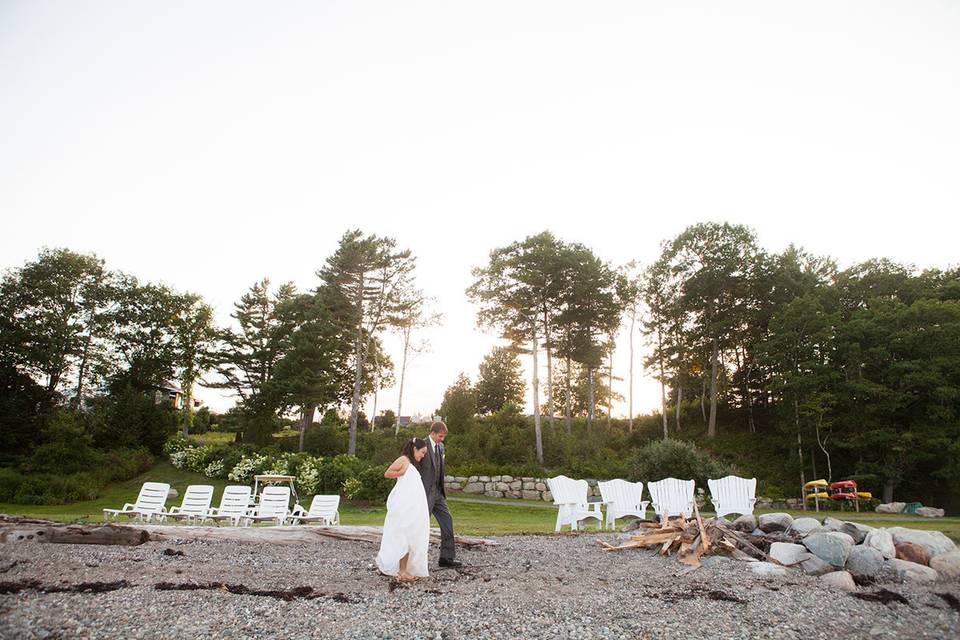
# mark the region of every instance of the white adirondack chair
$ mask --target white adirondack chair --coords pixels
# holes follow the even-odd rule
[[[210,508],[201,520],[213,520],[218,526],[221,521],[226,521],[235,526],[239,525],[241,518],[247,514],[249,507],[251,495],[251,487],[242,485],[229,485],[224,488],[219,507]]]
[[[170,486],[168,483],[144,482],[135,503],[125,503],[121,509],[103,509],[105,520],[109,521],[111,517],[118,520],[120,516],[134,517],[138,520],[148,522],[154,517],[161,521],[166,512],[165,505]]]
[[[674,478],[667,478],[659,481],[647,483],[655,512],[660,516],[662,521],[672,516],[682,515],[688,518],[693,514],[695,480],[681,480]]]
[[[555,531],[559,533],[564,525],[569,525],[572,530],[577,530],[579,521],[589,518],[597,519],[598,528],[603,528],[603,520],[599,503],[588,504],[587,498],[589,487],[586,480],[574,480],[562,475],[546,480],[558,511]]]
[[[603,501],[606,505],[606,527],[614,528],[616,519],[628,516],[635,516],[644,520],[649,501],[642,501],[643,483],[639,482],[634,483],[619,479],[607,481],[602,481],[598,483]]]
[[[257,522],[273,521],[276,525],[283,525],[290,514],[289,509],[289,503],[291,491],[289,486],[267,486],[261,491],[259,504],[248,511],[246,515],[242,516],[241,521],[244,526],[248,526]]]
[[[756,500],[756,488],[757,482],[756,478],[748,479],[732,475],[719,479],[707,479],[712,500],[717,517],[732,513],[743,515],[752,514]]]
[[[317,523],[335,526],[340,524],[340,519],[338,510],[340,499],[340,495],[314,495],[310,505],[309,510],[305,511],[294,512],[290,517],[292,524],[307,523]]]
[[[207,514],[210,509],[214,491],[213,485],[190,485],[187,488],[180,506],[172,506],[165,516],[175,520],[187,520],[188,523],[195,519],[202,520]]]

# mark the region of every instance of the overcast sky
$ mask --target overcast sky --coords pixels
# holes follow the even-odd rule
[[[0,0],[0,268],[17,267],[45,246],[97,253],[112,268],[203,295],[226,323],[235,300],[262,276],[311,288],[316,272],[348,227],[394,237],[418,257],[419,282],[445,315],[444,325],[428,333],[433,350],[412,362],[403,413],[431,412],[460,370],[475,377],[478,363],[496,340],[475,326],[475,310],[464,296],[472,268],[484,264],[489,250],[548,228],[564,240],[584,242],[609,262],[653,261],[662,242],[694,222],[713,220],[749,224],[769,251],[794,243],[836,258],[842,267],[876,255],[941,269],[960,260],[960,1],[690,2],[360,2],[57,2]],[[642,412],[658,406],[659,389],[638,363],[635,407]],[[232,402],[202,388],[198,394],[218,410]],[[614,364],[626,377],[626,336]],[[396,389],[382,393],[380,408],[395,408]]]

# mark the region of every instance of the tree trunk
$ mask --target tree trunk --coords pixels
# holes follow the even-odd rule
[[[72,403],[75,409],[79,409],[82,404],[83,385],[87,370],[87,366],[89,355],[89,351],[92,340],[92,331],[87,336],[83,351],[81,362],[78,369],[78,376],[76,392]]]
[[[794,402],[795,421],[797,432],[798,455],[800,463],[800,495],[803,496],[803,488],[806,483],[805,478],[804,464],[802,446],[802,439],[800,426],[799,409],[799,404],[797,399],[795,397]],[[806,499],[803,502],[803,510],[807,510]]]
[[[305,447],[305,435],[313,421],[314,413],[316,409],[316,405],[312,403],[309,403],[303,407],[301,418],[298,452],[303,452]]]
[[[592,428],[595,412],[594,384],[593,379],[593,367],[588,365],[588,401],[587,424],[587,431],[590,432]]]
[[[192,395],[193,379],[181,381],[182,383],[185,402],[183,423],[183,437],[186,438],[189,434],[192,427],[193,416],[192,407]]]
[[[677,432],[679,432],[681,427],[680,418],[681,420],[681,404],[682,406],[683,388],[678,376],[678,381],[676,399],[675,422],[676,423],[675,427]]]
[[[374,432],[376,427],[375,420],[376,422],[377,411],[378,393],[376,377],[375,376],[374,381],[373,404],[371,417],[370,422],[370,431]]]
[[[356,455],[356,445],[358,418],[361,396],[362,374],[366,352],[363,331],[363,296],[365,280],[361,272],[357,297],[355,304],[357,311],[357,334],[355,342],[355,374],[351,406],[351,414],[349,428],[348,455]]]
[[[818,444],[823,452],[825,456],[827,464],[827,472],[828,474],[827,481],[832,483],[832,467],[830,455],[825,446],[826,439],[821,440],[820,433],[820,424],[822,421],[822,416],[820,416],[816,424],[816,436]],[[815,471],[813,475],[817,475]]]
[[[568,355],[566,359],[565,378],[565,421],[566,431],[568,435],[572,435],[572,422],[571,371],[571,359]]]
[[[548,374],[547,389],[547,400],[548,420],[552,429],[554,426],[554,402],[553,385],[552,362],[552,351],[551,336],[548,315],[544,310],[544,328],[545,330],[544,339],[546,346],[547,370]]]
[[[607,408],[608,412],[607,417],[607,427],[610,428],[612,421],[612,397],[613,393],[612,386],[613,378],[612,374],[613,366],[613,350],[612,347],[609,355],[608,378],[608,389]]]
[[[888,479],[884,484],[883,493],[883,503],[889,503],[893,501],[894,493],[894,485],[893,481]]]
[[[719,355],[718,351],[718,341],[714,337],[713,344],[711,370],[710,399],[710,413],[708,426],[707,437],[712,438],[716,436],[717,398],[718,359]]]
[[[629,346],[629,372],[628,376],[629,380],[628,399],[628,432],[632,432],[634,419],[633,410],[633,387],[634,365],[634,343],[633,345],[635,324],[636,309],[634,307],[631,314]]]
[[[668,431],[667,404],[665,386],[665,370],[663,358],[662,341],[662,334],[658,327],[657,335],[658,347],[658,360],[660,376],[661,400],[661,406],[663,433],[664,439],[668,439]],[[631,358],[631,380],[632,378],[632,356]],[[632,335],[631,337],[631,350],[632,348]],[[679,396],[678,398],[678,410],[679,408]],[[678,412],[678,422],[679,420],[679,410]]]
[[[543,455],[543,451],[539,397],[538,362],[538,349],[536,328],[534,323],[532,346],[533,364],[532,382],[533,404],[535,433],[537,461],[542,465],[544,460]]]
[[[395,435],[398,435],[399,431],[403,392],[404,388],[405,377],[409,348],[410,334],[412,329],[411,325],[404,328],[404,343],[400,382],[398,396],[398,406],[395,424]]]
[[[708,423],[707,422],[706,403],[706,397],[707,381],[706,376],[702,374],[701,376],[702,386],[702,390],[700,398],[700,402],[702,417],[704,424]]]

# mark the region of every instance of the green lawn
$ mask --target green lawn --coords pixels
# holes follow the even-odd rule
[[[102,522],[102,508],[119,508],[126,502],[134,501],[142,483],[146,481],[168,482],[183,495],[188,484],[213,484],[215,488],[214,505],[218,502],[223,488],[228,481],[211,479],[199,474],[176,469],[167,462],[162,462],[146,473],[136,478],[107,487],[102,497],[95,500],[63,505],[36,506],[0,503],[0,513],[70,522]],[[489,535],[531,533],[548,533],[553,531],[556,515],[555,509],[541,502],[496,499],[462,495],[451,495],[448,500],[457,532],[469,535]],[[960,517],[929,519],[917,516],[879,514],[872,512],[853,513],[849,512],[821,511],[819,518],[830,516],[844,520],[859,521],[874,527],[904,526],[913,528],[942,531],[956,541],[960,542]],[[341,506],[341,523],[349,525],[382,525],[386,507],[363,508],[346,504]],[[796,517],[805,516],[818,517],[814,511],[789,511]],[[179,504],[179,498],[168,502],[168,507]],[[300,496],[303,502],[308,501],[308,496]],[[587,531],[595,529],[591,524]]]

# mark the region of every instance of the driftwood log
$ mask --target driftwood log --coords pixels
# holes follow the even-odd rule
[[[318,526],[228,527],[155,524],[143,524],[69,525],[52,521],[11,517],[0,514],[0,542],[33,542],[83,544],[137,545],[149,541],[192,540],[225,540],[254,543],[293,544],[314,542],[327,538],[378,544],[382,536],[382,527],[372,526]],[[465,547],[496,546],[496,542],[487,539],[465,536],[455,536],[455,544]],[[440,534],[438,529],[431,529],[431,544],[440,545]]]

